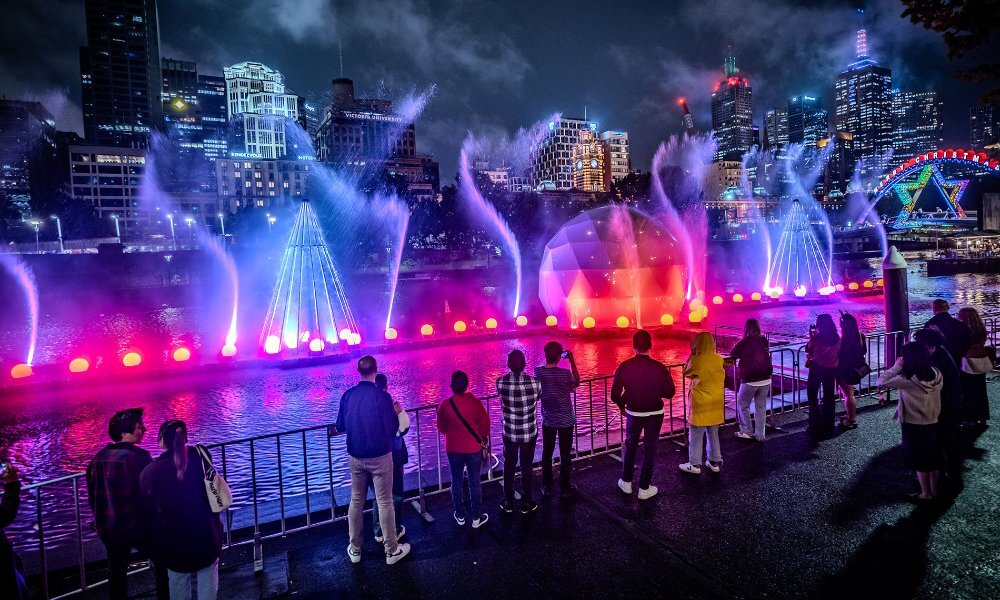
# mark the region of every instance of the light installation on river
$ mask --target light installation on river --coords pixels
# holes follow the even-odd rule
[[[350,310],[343,285],[335,267],[316,215],[308,201],[303,201],[283,254],[276,283],[260,336],[260,348],[265,354],[274,355],[287,351],[317,354],[342,342],[352,346],[361,342],[357,324]]]
[[[807,292],[818,292],[829,288],[831,280],[830,266],[827,261],[825,252],[816,236],[804,210],[799,200],[793,200],[765,280],[764,291],[768,294],[791,292],[801,295]]]

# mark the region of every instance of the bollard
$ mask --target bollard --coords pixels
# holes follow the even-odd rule
[[[901,348],[908,338],[909,328],[909,315],[907,269],[907,263],[896,247],[892,246],[883,261],[884,301],[886,320],[885,328],[886,332],[903,332],[886,341],[886,368],[894,365]]]

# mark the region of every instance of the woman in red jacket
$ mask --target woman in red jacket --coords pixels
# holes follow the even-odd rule
[[[460,526],[465,524],[467,514],[472,518],[472,528],[478,528],[488,521],[488,515],[481,512],[481,469],[485,450],[488,446],[490,428],[489,417],[481,401],[468,391],[469,381],[467,374],[461,371],[452,373],[451,382],[452,396],[441,402],[438,408],[438,430],[446,437],[446,447],[451,473],[451,489],[454,506],[454,518]],[[470,511],[467,513],[462,492],[466,471],[470,498]]]

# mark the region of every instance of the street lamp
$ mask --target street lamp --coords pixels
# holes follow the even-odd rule
[[[174,223],[174,215],[171,213],[166,215],[169,221],[172,240],[172,244],[176,249],[176,239]]]
[[[223,213],[219,212],[218,215],[220,222],[222,237],[226,236],[225,230],[224,217]]]
[[[64,253],[65,250],[61,228],[61,221],[59,217],[53,214],[50,218],[56,221],[57,227],[57,232],[60,248],[60,253]]]
[[[273,225],[276,221],[276,217],[268,215],[268,219],[269,233],[272,231],[272,227]]]
[[[36,252],[40,252],[39,233],[39,229],[42,222],[37,220],[32,220],[28,223],[33,226],[34,231],[36,239]]]
[[[116,214],[112,214],[111,217],[115,222],[116,236],[119,244],[121,244],[121,237],[119,220],[119,216]]]
[[[184,219],[189,229],[189,244],[193,244],[194,237],[193,228],[194,219],[189,216]]]

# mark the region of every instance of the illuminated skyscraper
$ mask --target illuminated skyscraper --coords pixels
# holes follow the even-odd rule
[[[888,166],[884,159],[893,147],[892,82],[891,71],[887,68],[879,66],[869,57],[866,31],[862,29],[857,32],[857,60],[838,75],[835,86],[835,114],[836,130],[851,133],[858,158],[865,160],[864,175],[881,175]]]
[[[0,199],[9,199],[25,219],[30,213],[33,188],[37,189],[39,178],[49,174],[44,168],[46,160],[55,152],[56,142],[53,117],[43,105],[37,102],[0,98]]]
[[[941,148],[943,144],[943,123],[941,117],[943,105],[935,92],[916,93],[894,90],[893,95],[893,142],[894,162],[898,163],[914,157],[925,152]]]
[[[810,148],[814,148],[820,140],[825,139],[828,134],[827,111],[823,109],[821,101],[817,98],[805,95],[791,97],[788,102],[787,119],[788,142],[802,144]]]
[[[286,121],[296,121],[298,117],[298,95],[286,92],[283,75],[261,63],[243,62],[224,69],[227,93],[227,113],[230,121],[241,121],[243,125],[233,122],[234,143],[229,148],[230,156],[238,158],[254,158],[271,159],[284,158],[288,152]]]
[[[228,156],[228,119],[225,78],[219,76],[199,74],[198,79],[198,99],[203,137],[203,150],[205,159],[211,161]]]
[[[789,140],[788,117],[788,111],[785,107],[768,110],[765,117],[765,125],[763,145],[765,149],[778,149],[787,146]]]
[[[610,189],[610,184],[627,176],[631,170],[628,133],[623,131],[606,131],[601,133],[600,137],[605,150],[604,184],[606,188]]]
[[[995,105],[975,105],[970,110],[970,140],[971,148],[975,150],[982,150],[988,145],[996,143],[1000,134],[1000,111]]]
[[[718,142],[714,160],[722,160],[725,155],[733,152],[744,153],[753,145],[753,125],[752,92],[751,87],[746,77],[739,77],[735,56],[731,54],[725,58],[723,78],[716,83],[711,99],[712,128]]]
[[[590,128],[579,131],[578,141],[573,147],[572,155],[573,169],[573,187],[580,190],[594,192],[607,191],[607,183],[604,176],[606,159],[605,147]]]
[[[568,190],[574,187],[573,156],[575,146],[580,140],[580,133],[585,130],[596,134],[597,124],[584,119],[562,117],[549,123],[547,133],[538,146],[533,185],[537,187],[553,187],[558,190]]]
[[[85,0],[87,44],[80,49],[83,120],[86,140],[91,144],[141,148],[148,146],[150,129],[161,125],[161,80],[156,0]]]

